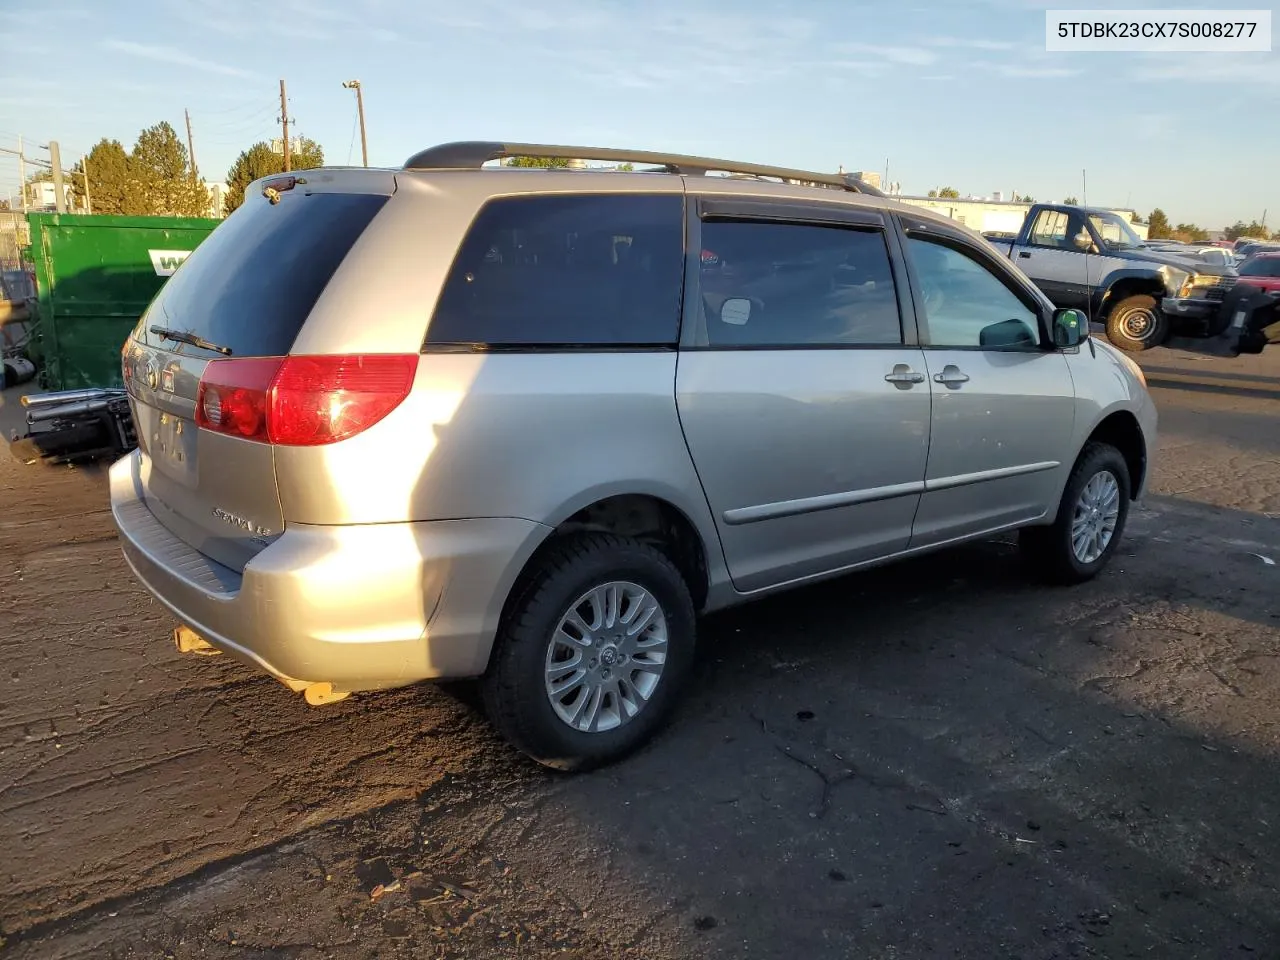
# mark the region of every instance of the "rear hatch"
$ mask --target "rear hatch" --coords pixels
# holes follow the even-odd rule
[[[287,177],[251,185],[245,203],[211,234],[167,281],[140,320],[123,352],[124,374],[137,427],[145,499],[153,514],[170,532],[215,561],[238,570],[283,532],[284,522],[276,484],[273,447],[262,438],[250,439],[198,427],[196,411],[201,381],[208,371],[254,369],[253,358],[278,358],[287,355],[334,271],[387,201],[395,183],[391,176],[360,175],[310,175],[324,182],[324,189]]]

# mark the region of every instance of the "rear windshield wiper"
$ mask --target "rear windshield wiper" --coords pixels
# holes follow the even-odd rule
[[[230,356],[233,352],[231,348],[213,343],[192,333],[169,329],[158,325],[154,325],[149,328],[151,333],[166,339],[188,344],[204,349]]]

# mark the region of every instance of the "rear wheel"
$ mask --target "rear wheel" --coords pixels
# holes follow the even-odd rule
[[[632,539],[603,534],[576,536],[550,549],[524,583],[505,619],[482,688],[487,711],[497,729],[520,750],[546,766],[566,770],[584,770],[620,759],[647,741],[669,718],[693,661],[696,619],[688,587],[674,564],[657,548]]]
[[[1168,338],[1169,324],[1155,297],[1142,294],[1127,297],[1116,304],[1107,317],[1106,330],[1109,341],[1125,351],[1138,352],[1159,346]]]
[[[1091,579],[1099,573],[1111,558],[1123,534],[1129,507],[1130,476],[1125,459],[1115,447],[1097,442],[1086,445],[1066,484],[1055,522],[1052,526],[1024,528],[1020,534],[1020,546],[1040,574],[1053,583],[1078,583]]]

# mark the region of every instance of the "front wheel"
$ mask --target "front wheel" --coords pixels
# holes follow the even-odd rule
[[[1169,336],[1169,323],[1156,298],[1149,295],[1134,295],[1125,298],[1116,304],[1106,319],[1106,331],[1109,341],[1121,349],[1130,352],[1139,352],[1161,345]]]
[[[578,535],[548,549],[525,580],[506,615],[482,689],[488,715],[501,734],[523,752],[545,766],[565,770],[584,770],[618,760],[646,742],[669,718],[694,659],[695,617],[690,591],[679,571],[665,554],[644,542],[605,534]]]
[[[1110,560],[1124,531],[1130,502],[1130,476],[1126,461],[1117,449],[1105,443],[1089,443],[1080,455],[1065,487],[1055,522],[1052,526],[1024,528],[1020,534],[1020,547],[1038,572],[1051,582],[1078,583],[1094,578]]]

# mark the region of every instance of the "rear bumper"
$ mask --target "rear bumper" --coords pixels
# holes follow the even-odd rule
[[[136,451],[115,463],[110,470],[110,503],[126,559],[141,583],[182,622],[213,645],[292,685],[327,682],[340,692],[379,689],[425,680],[477,676],[485,670],[505,598],[521,568],[548,530],[535,522],[510,518],[339,526],[290,525],[278,539],[251,560],[242,573],[216,563],[170,533],[149,510],[140,477],[140,454]]]

